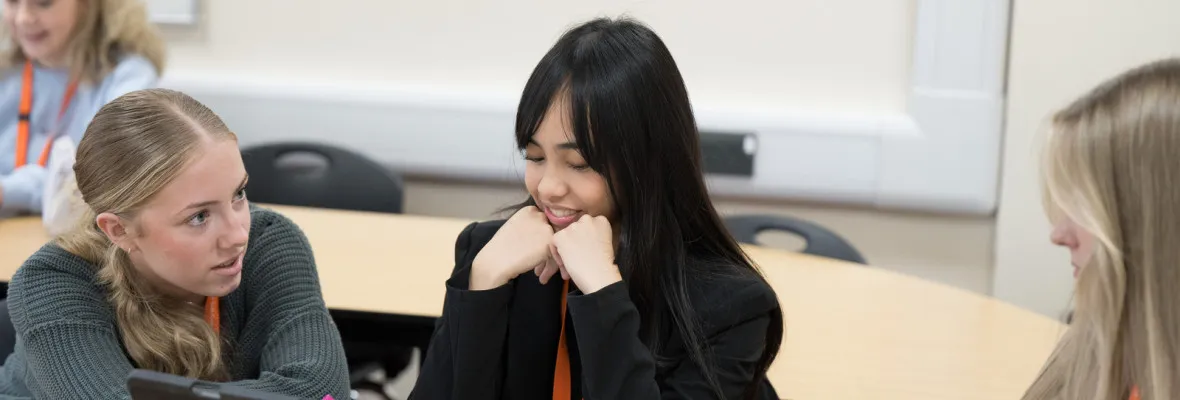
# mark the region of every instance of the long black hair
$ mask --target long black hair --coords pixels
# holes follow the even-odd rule
[[[722,223],[709,198],[703,175],[698,131],[683,79],[667,47],[651,29],[631,19],[595,19],[567,31],[538,63],[527,82],[519,104],[515,128],[518,149],[524,150],[543,120],[551,103],[563,96],[568,105],[569,119],[578,150],[592,168],[606,179],[615,207],[615,228],[619,236],[616,259],[642,320],[641,339],[657,358],[667,343],[667,333],[676,328],[687,350],[719,398],[724,398],[706,354],[709,350],[689,295],[689,286],[720,274],[749,274],[763,279]],[[781,310],[776,309],[766,334],[766,346],[753,381],[747,389],[747,398],[756,395],[781,343],[783,330]],[[522,205],[535,204],[531,198]]]

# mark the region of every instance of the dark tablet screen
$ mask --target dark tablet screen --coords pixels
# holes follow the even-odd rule
[[[217,383],[201,381],[174,375],[137,369],[130,374],[127,381],[128,388],[133,400],[155,400],[160,399],[193,400],[226,399],[231,400],[296,400],[294,397],[263,392]]]

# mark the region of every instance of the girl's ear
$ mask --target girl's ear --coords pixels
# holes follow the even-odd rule
[[[117,215],[109,212],[100,213],[96,218],[96,223],[99,228],[108,238],[112,243],[121,248],[126,252],[130,253],[133,249],[134,244],[131,238],[126,221]]]

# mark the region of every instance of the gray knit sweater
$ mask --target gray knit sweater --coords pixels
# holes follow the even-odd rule
[[[318,400],[330,393],[336,399],[349,399],[348,372],[341,339],[322,298],[312,252],[304,235],[294,223],[273,211],[251,207],[252,224],[240,287],[220,301],[222,333],[228,341],[228,367],[235,385]],[[106,291],[96,280],[95,266],[49,243],[27,260],[12,279],[9,290],[9,309],[17,334],[15,351],[0,368],[0,399],[129,399],[125,380],[134,366],[123,349],[112,308],[105,299]]]

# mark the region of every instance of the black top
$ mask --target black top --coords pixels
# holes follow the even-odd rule
[[[446,284],[445,304],[411,399],[550,399],[560,330],[561,276],[543,285],[529,272],[498,288],[482,291],[468,291],[472,260],[498,230],[504,221],[472,223],[457,237],[454,272]],[[569,293],[566,330],[571,364],[571,389],[573,399],[692,399],[715,398],[699,368],[692,362],[677,333],[670,334],[658,366],[649,349],[640,341],[640,317],[624,282],[618,282],[591,294]],[[707,353],[727,399],[741,399],[765,347],[767,328],[779,306],[772,288],[752,273],[722,275],[690,288],[690,296],[705,338],[711,347]],[[778,398],[769,382],[764,379],[761,399]]]

